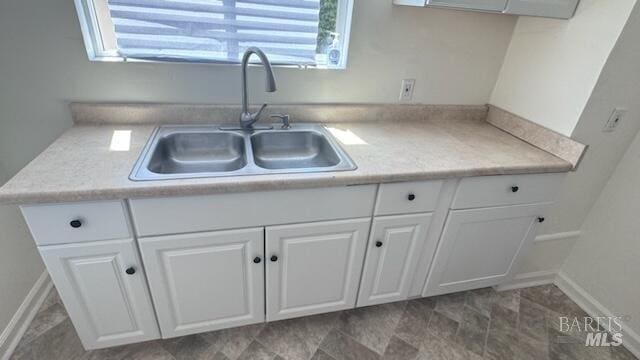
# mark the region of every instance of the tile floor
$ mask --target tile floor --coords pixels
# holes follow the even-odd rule
[[[572,359],[583,360],[598,359],[623,360],[636,358],[623,347],[607,348],[585,347],[580,333],[566,334],[559,332],[558,316],[585,316],[584,312],[555,286],[548,285],[498,293],[491,289],[485,289],[376,306],[201,334],[92,351],[84,351],[55,290],[51,292],[14,353],[13,359],[93,359],[97,360],[142,359],[209,359],[224,360],[247,359],[283,360],[402,359],[428,360],[487,359]]]

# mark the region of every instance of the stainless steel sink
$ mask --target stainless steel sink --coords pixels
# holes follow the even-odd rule
[[[327,139],[324,135],[314,131],[290,131],[268,132],[264,132],[252,136],[251,141],[255,164],[266,169],[279,169],[320,168],[331,167],[339,164],[340,158]]]
[[[141,154],[130,176],[130,180],[164,180],[169,179],[291,173],[342,171],[357,169],[355,165],[321,124],[293,124],[290,129],[257,130],[251,133],[240,130],[226,130],[215,125],[201,126],[161,126],[156,129]]]
[[[148,170],[154,173],[163,174],[204,173],[212,172],[231,171],[243,168],[247,163],[243,136],[230,133],[207,132],[184,132],[170,134],[159,138],[148,164]]]

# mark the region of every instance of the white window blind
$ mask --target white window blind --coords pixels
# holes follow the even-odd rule
[[[189,61],[239,62],[246,47],[256,46],[262,49],[274,64],[292,64],[315,65],[319,20],[320,0],[108,0],[107,4],[114,30],[118,51],[124,57],[147,59],[159,59]]]

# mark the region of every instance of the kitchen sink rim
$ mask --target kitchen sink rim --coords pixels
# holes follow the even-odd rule
[[[149,136],[149,138],[140,153],[129,175],[129,180],[137,182],[207,178],[285,174],[303,174],[353,171],[357,169],[357,165],[324,125],[319,123],[292,123],[290,129],[280,129],[278,124],[273,124],[272,128],[256,130],[249,132],[238,129],[230,129],[227,124],[169,124],[156,126]],[[149,170],[149,164],[159,140],[172,134],[185,132],[190,133],[208,132],[213,133],[232,133],[243,137],[246,163],[244,167],[230,171],[187,173],[156,173]],[[336,165],[324,167],[304,168],[286,168],[274,169],[261,167],[256,163],[251,138],[256,135],[269,132],[276,133],[284,133],[289,131],[293,132],[306,131],[315,132],[326,140],[340,161]]]

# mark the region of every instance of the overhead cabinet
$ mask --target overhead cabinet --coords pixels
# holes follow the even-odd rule
[[[509,0],[504,12],[508,14],[523,15],[558,18],[571,18],[574,14],[580,0]]]
[[[579,0],[393,0],[394,4],[398,5],[438,7],[465,10],[490,12],[517,15],[547,17],[567,19],[572,17],[576,10]]]
[[[449,7],[463,9],[479,10],[488,11],[495,11],[500,12],[504,10],[507,4],[507,0],[427,0],[426,4],[429,5],[436,6]]]

